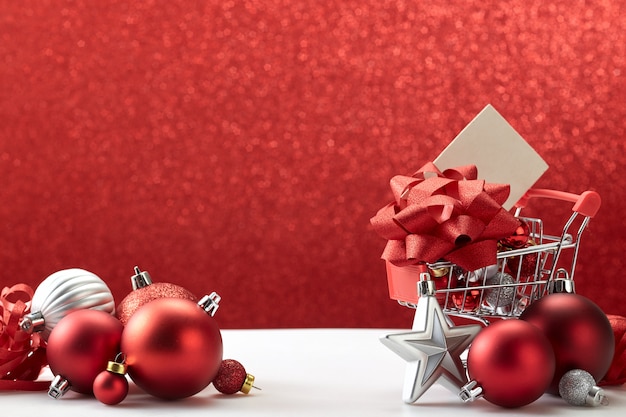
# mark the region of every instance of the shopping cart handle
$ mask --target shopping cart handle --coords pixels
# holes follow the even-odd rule
[[[585,191],[579,195],[566,192],[547,189],[530,189],[525,194],[514,206],[522,208],[525,207],[530,198],[548,198],[571,202],[574,203],[572,211],[576,212],[588,217],[594,217],[601,205],[601,197],[596,191]]]

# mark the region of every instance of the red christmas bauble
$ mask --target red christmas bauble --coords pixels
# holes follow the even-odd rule
[[[68,381],[72,390],[86,394],[93,394],[93,381],[99,373],[106,368],[108,361],[113,360],[119,352],[123,326],[117,319],[110,314],[102,311],[85,309],[72,312],[59,321],[50,334],[46,350],[50,369],[54,375],[60,375]]]
[[[480,304],[480,300],[481,292],[479,289],[472,289],[472,287],[476,287],[482,284],[477,281],[467,281],[463,284],[456,287],[459,288],[465,287],[468,288],[464,291],[452,292],[452,299],[455,305],[460,311],[465,312],[471,312],[477,310]]]
[[[127,373],[137,385],[151,395],[165,399],[179,399],[191,396],[199,392],[209,385],[216,375],[221,364],[223,351],[221,333],[214,319],[195,303],[189,300],[170,298],[162,298],[150,302],[136,311],[127,323],[122,336],[121,348],[126,357]]]
[[[512,235],[506,238],[501,239],[501,243],[504,245],[515,249],[522,248],[526,245],[529,240],[530,234],[530,228],[527,222],[520,219],[520,224],[515,230]]]
[[[458,277],[455,272],[446,267],[433,270],[429,270],[432,280],[435,284],[436,291],[435,296],[441,307],[447,307],[446,302],[451,302],[450,294],[445,290],[456,288],[458,281]]]
[[[608,318],[614,333],[615,343],[615,350],[612,362],[610,367],[603,379],[597,385],[621,385],[626,383],[626,317],[615,315],[607,315]]]
[[[119,303],[116,313],[119,320],[125,325],[133,314],[142,306],[154,300],[162,298],[178,298],[193,301],[197,301],[196,297],[188,290],[180,286],[170,283],[156,282],[132,291]]]
[[[554,349],[556,361],[556,369],[553,381],[548,390],[552,394],[559,395],[558,385],[561,378],[568,370],[579,369],[589,372],[597,382],[601,380],[609,369],[615,348],[613,332],[609,321],[604,313],[597,305],[587,298],[577,294],[561,293],[556,293],[544,297],[528,306],[524,312],[520,315],[520,319],[533,324],[543,332],[550,341]]]
[[[238,361],[231,359],[224,359],[222,362],[218,372],[213,382],[214,387],[220,392],[224,394],[231,395],[236,393],[241,390],[248,377],[248,375],[243,365]]]
[[[93,387],[94,396],[101,402],[108,405],[114,405],[119,403],[125,399],[128,393],[129,385],[125,376],[108,371],[105,370],[99,373],[94,380]]]
[[[468,352],[467,365],[469,377],[481,387],[483,397],[490,402],[503,407],[512,408],[524,406],[538,399],[545,391],[551,382],[554,374],[555,366],[555,357],[551,346],[544,334],[535,327],[526,322],[514,319],[495,322],[482,330],[473,341]]]

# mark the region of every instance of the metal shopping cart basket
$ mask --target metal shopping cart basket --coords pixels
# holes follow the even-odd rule
[[[597,192],[586,191],[579,195],[560,191],[541,189],[530,189],[515,206],[515,215],[526,229],[527,241],[519,248],[502,247],[497,254],[497,264],[474,271],[467,271],[450,262],[442,261],[426,265],[431,278],[435,283],[437,300],[447,316],[475,320],[487,325],[491,319],[518,317],[528,305],[552,292],[574,292],[574,278],[581,237],[589,222],[596,214],[602,202]],[[560,235],[544,234],[544,225],[541,219],[521,216],[529,199],[544,198],[574,203],[571,215],[564,225]],[[406,297],[406,288],[416,288],[416,280],[424,266],[396,267],[387,262],[387,276],[395,275],[394,283],[389,279],[390,295],[402,305],[415,309],[417,300]],[[405,289],[393,288],[403,279],[397,280],[399,274],[406,277]]]

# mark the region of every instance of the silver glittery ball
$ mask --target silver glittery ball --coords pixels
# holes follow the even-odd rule
[[[492,307],[503,307],[509,305],[511,305],[515,297],[515,286],[513,285],[515,281],[511,275],[503,272],[499,272],[488,278],[485,282],[486,286],[503,285],[495,288],[489,288],[485,290],[485,301]]]
[[[589,372],[579,369],[575,369],[567,372],[562,376],[559,382],[559,394],[569,405],[580,406],[589,405],[594,406],[601,405],[604,401],[604,391],[600,388],[596,386],[596,382],[593,377]]]

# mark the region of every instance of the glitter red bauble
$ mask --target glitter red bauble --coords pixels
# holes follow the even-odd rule
[[[54,375],[60,375],[69,382],[72,390],[86,394],[92,394],[94,380],[98,374],[106,368],[108,361],[113,360],[119,352],[123,326],[117,319],[110,314],[102,311],[85,309],[72,312],[59,321],[50,334],[46,350],[50,369]]]
[[[613,331],[608,319],[601,309],[589,299],[577,294],[556,293],[544,297],[528,306],[524,312],[520,315],[520,319],[533,324],[543,332],[550,341],[554,349],[556,361],[556,369],[553,381],[547,391],[558,396],[558,385],[561,378],[568,370],[579,369],[589,372],[597,382],[601,380],[609,369],[615,348]]]
[[[119,320],[125,325],[137,309],[151,301],[162,298],[178,298],[193,301],[197,301],[196,297],[188,290],[180,286],[170,283],[156,282],[130,292],[118,305],[116,313]]]
[[[615,342],[615,350],[612,362],[605,376],[599,381],[598,385],[621,385],[626,383],[626,317],[615,315],[606,315],[609,321],[613,330]]]
[[[222,360],[223,347],[220,331],[214,319],[195,303],[189,300],[172,298],[161,298],[148,303],[136,311],[128,321],[122,336],[122,351],[125,355],[128,374],[135,384],[151,395],[165,399],[181,399],[198,393],[211,383],[217,373]]]
[[[108,405],[114,405],[119,403],[125,399],[128,393],[129,385],[125,376],[111,372],[105,370],[99,373],[94,380],[93,387],[94,396],[101,402]]]
[[[508,258],[508,262],[507,266],[513,276],[519,276],[521,280],[525,282],[529,280],[533,280],[537,269],[538,257],[538,253],[534,252],[536,253],[531,253]]]
[[[213,382],[214,387],[221,393],[229,395],[234,394],[241,390],[248,375],[242,364],[235,360],[227,359],[222,361],[220,368]]]
[[[494,404],[504,407],[511,408],[524,406],[538,399],[545,391],[551,382],[554,374],[555,366],[555,357],[551,346],[544,334],[531,324],[515,319],[495,322],[482,330],[473,341],[468,352],[467,367],[470,379],[477,382],[482,389],[482,394],[485,399]]]

